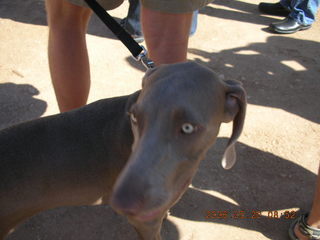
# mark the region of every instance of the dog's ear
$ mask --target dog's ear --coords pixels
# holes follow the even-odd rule
[[[140,94],[141,90],[139,90],[130,95],[127,101],[125,108],[126,113],[128,113],[130,110],[131,106],[135,103],[136,103],[137,100]]]
[[[244,124],[246,109],[246,93],[242,86],[240,82],[230,80],[225,81],[226,86],[225,105],[225,109],[223,122],[228,122],[233,121],[233,127],[232,134],[228,142],[222,161],[222,166],[226,169],[230,169],[234,165],[236,161],[236,157],[235,144],[241,133],[243,128]]]
[[[158,67],[153,67],[155,68],[148,69],[145,74],[142,80],[142,88],[145,88],[143,87],[147,84],[147,80],[148,82],[152,80],[149,79],[153,77],[150,76],[155,72],[157,71]]]

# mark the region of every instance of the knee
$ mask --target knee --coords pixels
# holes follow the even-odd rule
[[[75,5],[71,3],[66,0],[46,0],[46,5],[47,17],[48,25],[51,31],[62,31],[66,32],[75,31],[80,31],[84,33],[86,32],[87,27],[91,14],[91,10],[88,8]]]

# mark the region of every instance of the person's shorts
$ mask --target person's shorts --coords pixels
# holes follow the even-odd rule
[[[171,13],[182,13],[191,12],[195,10],[199,9],[203,7],[212,1],[213,0],[141,0],[143,6],[150,9],[157,11]],[[110,10],[115,8],[119,6],[123,3],[123,0],[97,0],[98,3],[106,10]],[[84,0],[67,0],[70,2],[76,5],[83,6],[87,6]]]

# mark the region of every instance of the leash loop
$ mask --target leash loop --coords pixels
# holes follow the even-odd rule
[[[136,61],[140,61],[143,65],[144,66],[148,69],[156,67],[155,66],[155,65],[153,61],[146,56],[148,56],[148,52],[147,51],[143,45],[140,45],[140,48],[141,46],[143,50],[142,50],[138,56],[132,56]]]
[[[122,28],[120,24],[115,21],[105,10],[96,0],[84,0],[87,4],[99,18],[113,33],[128,49],[131,53],[133,58],[137,61],[140,61],[147,69],[155,67],[155,65],[153,61],[147,57],[147,51],[144,47],[144,46],[138,44],[127,31]]]

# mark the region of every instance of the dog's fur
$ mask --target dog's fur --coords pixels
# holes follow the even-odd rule
[[[197,170],[199,162],[205,157],[207,151],[215,142],[221,122],[234,121],[233,133],[228,144],[223,162],[224,168],[230,168],[235,162],[234,144],[242,131],[246,106],[245,92],[239,83],[232,81],[223,82],[210,70],[195,63],[182,63],[161,66],[149,71],[144,78],[142,90],[127,96],[101,100],[76,110],[20,124],[0,131],[0,240],[20,222],[41,211],[61,206],[89,205],[101,198],[103,204],[110,204],[116,211],[127,216],[129,221],[136,229],[141,238],[145,240],[161,239],[160,235],[161,223],[168,209],[175,204],[185,191]]]

